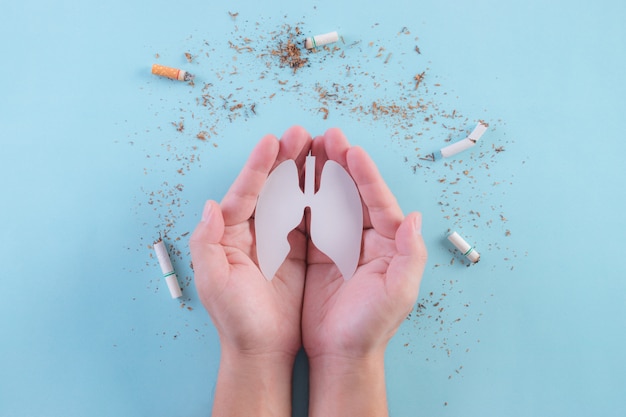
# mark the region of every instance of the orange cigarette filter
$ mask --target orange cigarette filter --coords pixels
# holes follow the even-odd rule
[[[191,81],[194,77],[193,75],[183,70],[175,68],[165,66],[157,64],[153,64],[152,69],[152,74],[165,77],[176,80],[183,81]]]

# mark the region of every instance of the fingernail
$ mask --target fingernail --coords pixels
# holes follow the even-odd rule
[[[414,223],[414,227],[417,234],[421,235],[422,233],[422,217],[421,213],[419,213],[415,216]]]
[[[202,214],[202,216],[201,220],[204,222],[208,221],[210,216],[211,212],[212,205],[210,201],[207,201],[205,204]]]

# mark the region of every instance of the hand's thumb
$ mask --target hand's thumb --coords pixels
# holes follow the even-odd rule
[[[192,235],[189,242],[189,246],[191,253],[193,268],[196,279],[196,285],[207,285],[209,278],[217,278],[220,274],[214,273],[222,270],[228,266],[228,262],[222,246],[220,243],[224,233],[224,221],[221,209],[217,202],[210,200],[206,202],[202,215],[202,219],[197,226]]]
[[[427,252],[425,244],[421,234],[422,222],[422,217],[420,212],[412,212],[403,220],[396,233],[396,243],[398,251],[401,255],[407,255],[413,257],[417,262],[423,266],[426,264],[427,258]]]
[[[224,221],[220,206],[216,201],[208,200],[205,204],[201,220],[194,231],[190,239],[190,246],[193,253],[193,246],[217,243],[221,241],[224,231]]]
[[[417,212],[413,212],[406,216],[398,228],[396,235],[396,245],[398,253],[392,261],[389,267],[387,275],[387,284],[391,292],[398,297],[404,297],[406,304],[412,306],[417,297],[422,276],[427,260],[427,252],[425,244],[421,234],[421,214]]]

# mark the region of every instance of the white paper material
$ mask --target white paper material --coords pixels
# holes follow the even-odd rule
[[[484,123],[479,123],[468,137],[445,147],[440,150],[441,157],[449,157],[457,154],[475,145],[476,143],[488,128]]]
[[[304,194],[300,189],[298,171],[294,160],[288,160],[280,164],[269,176],[258,198],[255,215],[255,229],[259,267],[266,279],[271,280],[288,255],[290,248],[287,238],[288,233],[300,224],[305,207],[309,207],[311,211],[310,233],[312,242],[336,264],[344,279],[350,279],[357,268],[360,255],[363,220],[361,199],[354,181],[341,165],[333,161],[327,161],[322,170],[319,190],[315,194],[315,157],[310,155],[306,158]]]
[[[472,132],[467,138],[474,141],[478,141],[483,134],[484,134],[488,127],[487,125],[481,122],[478,123],[478,124]]]
[[[476,142],[466,138],[443,148],[440,150],[442,157],[450,157],[468,149],[476,144]]]

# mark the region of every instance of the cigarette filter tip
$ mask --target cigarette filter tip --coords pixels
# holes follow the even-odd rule
[[[329,33],[318,35],[312,37],[306,38],[305,43],[305,49],[313,49],[317,47],[336,42],[339,40],[338,32],[334,31]]]
[[[154,249],[162,272],[172,298],[178,298],[182,296],[182,293],[168,253],[165,244],[161,239],[154,244]]]
[[[182,295],[181,289],[178,282],[176,274],[173,274],[166,277],[166,282],[172,299],[180,298]]]
[[[175,68],[165,66],[157,64],[153,64],[152,69],[152,74],[168,78],[175,80],[184,81],[191,81],[194,77],[193,75],[183,70]]]
[[[465,241],[466,240],[462,237],[455,231],[448,236],[448,240],[465,256],[473,263],[477,263],[480,259],[480,254],[475,249],[475,248]]]

